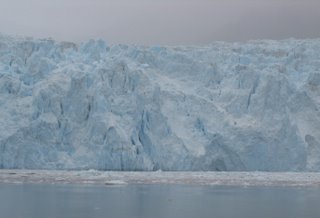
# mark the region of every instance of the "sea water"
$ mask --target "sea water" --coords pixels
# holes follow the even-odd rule
[[[168,185],[86,185],[22,184],[0,184],[0,218],[7,218],[171,218],[250,218],[293,218],[320,217],[320,189],[316,188],[270,187],[236,187],[214,186]]]

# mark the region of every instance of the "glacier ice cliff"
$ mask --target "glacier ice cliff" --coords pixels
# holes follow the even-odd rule
[[[194,46],[182,47],[109,45],[101,40],[91,40],[85,43],[56,42],[50,39],[19,38],[0,35],[0,168],[53,169],[145,170],[222,170],[300,171],[320,171],[320,39],[271,41],[253,41],[245,43],[231,43],[217,42],[207,46]]]

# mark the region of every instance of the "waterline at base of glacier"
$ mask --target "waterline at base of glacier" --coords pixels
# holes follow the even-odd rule
[[[177,184],[200,185],[216,185],[239,186],[315,186],[320,187],[320,173],[307,173],[285,172],[160,172],[126,172],[104,171],[89,170],[87,171],[66,171],[44,170],[0,170],[0,183],[30,183],[69,184],[91,184],[116,185],[139,184]]]

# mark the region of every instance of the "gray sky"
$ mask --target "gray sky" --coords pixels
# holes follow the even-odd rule
[[[206,44],[217,40],[230,41],[240,41],[252,39],[280,39],[292,37],[299,38],[313,38],[320,37],[320,0],[0,0],[0,31],[5,34],[41,37],[51,37],[58,40],[81,41],[91,38],[101,38],[110,43],[161,44]]]

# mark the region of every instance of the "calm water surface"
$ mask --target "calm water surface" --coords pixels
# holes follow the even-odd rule
[[[190,186],[180,185],[143,185],[109,186],[63,185],[31,184],[0,184],[0,218],[109,218],[222,218],[289,218],[320,218],[320,189],[314,188],[256,187],[245,188],[241,187]]]

